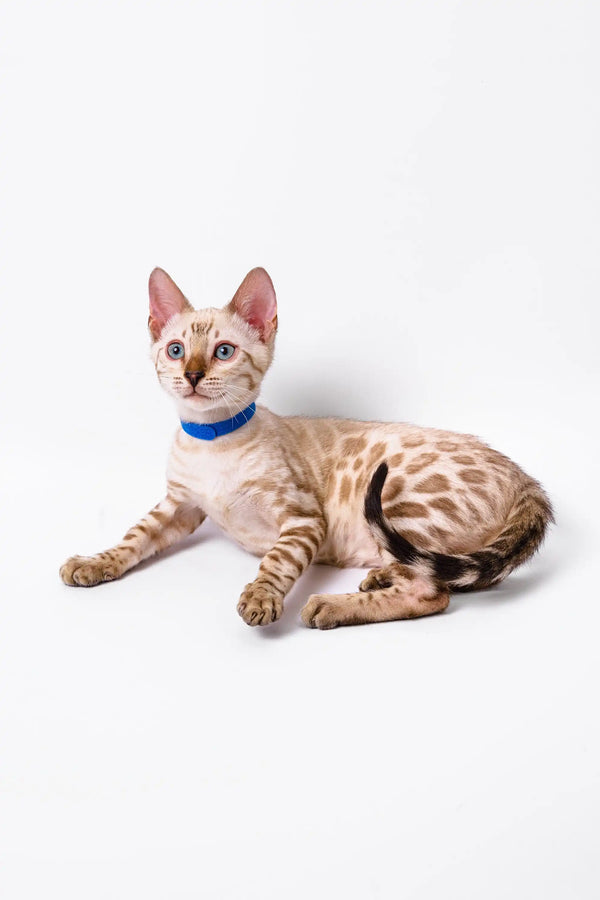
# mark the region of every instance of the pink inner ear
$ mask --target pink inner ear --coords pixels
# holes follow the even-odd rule
[[[277,305],[275,291],[271,280],[267,272],[261,268],[255,268],[249,272],[237,291],[229,306],[234,311],[259,332],[263,341],[269,341],[276,328]]]
[[[158,339],[167,321],[175,315],[194,309],[167,273],[159,268],[155,268],[151,273],[149,281],[150,313],[148,322],[150,330],[154,340]]]
[[[250,300],[243,301],[241,312],[243,318],[251,325],[261,331],[262,331],[266,323],[273,318],[276,312],[276,306],[269,298],[259,297],[255,297]]]

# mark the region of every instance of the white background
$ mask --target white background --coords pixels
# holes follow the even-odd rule
[[[597,898],[598,894],[598,497],[599,84],[597,3],[591,2],[373,2],[3,1],[1,6],[0,299],[2,304],[0,730],[0,883],[3,899],[356,898]],[[320,633],[301,627],[298,611],[311,591],[354,587],[361,573],[314,567],[295,588],[283,621],[266,630],[249,629],[235,613],[236,600],[258,563],[208,525],[176,551],[116,582],[89,591],[63,587],[56,572],[64,557],[105,549],[162,496],[165,455],[177,419],[148,361],[146,281],[152,266],[164,266],[197,306],[226,303],[248,269],[263,264],[274,278],[280,305],[278,348],[262,399],[276,411],[411,421],[479,434],[543,482],[555,502],[558,522],[539,557],[493,592],[456,597],[444,616]]]

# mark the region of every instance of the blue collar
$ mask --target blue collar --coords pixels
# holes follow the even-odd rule
[[[223,421],[210,424],[198,424],[181,420],[181,425],[183,429],[187,434],[199,439],[211,441],[220,436],[226,435],[233,432],[249,422],[256,410],[256,405],[253,403],[233,417]]]

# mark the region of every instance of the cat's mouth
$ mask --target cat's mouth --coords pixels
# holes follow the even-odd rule
[[[185,397],[186,400],[197,398],[198,399],[205,399],[209,400],[214,399],[210,395],[206,394],[194,389],[192,389]]]

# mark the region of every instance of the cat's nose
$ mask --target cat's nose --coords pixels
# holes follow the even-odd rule
[[[194,389],[198,383],[205,375],[205,371],[185,371],[185,377],[190,383]]]

